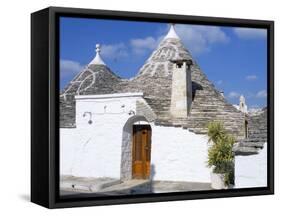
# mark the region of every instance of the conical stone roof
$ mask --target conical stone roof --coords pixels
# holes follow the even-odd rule
[[[164,38],[164,39],[159,45],[157,48],[151,55],[145,63],[141,68],[137,75],[137,77],[142,75],[155,76],[159,76],[164,77],[170,75],[172,75],[172,64],[169,60],[178,59],[185,59],[192,60],[192,58],[190,54],[187,50],[182,43],[180,39],[176,38]]]
[[[86,74],[82,71],[69,85],[72,85],[69,91],[67,86],[61,95],[61,104],[67,103],[67,106],[61,106],[61,127],[75,124],[75,110],[73,98],[75,94],[101,94],[131,92],[143,92],[145,99],[157,116],[155,123],[160,125],[175,126],[180,126],[190,130],[196,133],[206,133],[207,122],[215,120],[224,122],[225,126],[230,132],[235,134],[237,137],[242,139],[244,136],[244,114],[236,110],[232,105],[228,103],[222,95],[216,90],[214,85],[208,80],[206,76],[201,70],[187,49],[186,49],[172,26],[170,30],[141,68],[135,77],[129,80],[122,79],[111,72],[106,65],[98,65],[94,64],[89,66]],[[193,96],[191,111],[190,115],[186,118],[182,119],[175,119],[170,116],[171,86],[172,86],[172,64],[170,60],[175,59],[183,59],[192,60],[191,73]],[[72,113],[65,115],[64,107],[71,107]],[[91,71],[96,71],[95,82],[92,82]],[[91,87],[87,87],[89,83],[93,83]],[[79,84],[74,80],[78,78]],[[71,92],[71,100],[68,99]],[[65,124],[67,122],[70,124]]]
[[[96,50],[96,55],[95,57],[84,70],[83,70],[70,82],[66,86],[62,91],[60,95],[60,127],[71,127],[75,126],[75,102],[74,97],[77,95],[105,94],[107,94],[114,92],[114,88],[122,79],[112,72],[106,65],[100,56],[99,51],[100,53],[100,47],[97,43]]]

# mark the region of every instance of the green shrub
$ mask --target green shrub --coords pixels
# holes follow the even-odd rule
[[[209,138],[209,142],[214,141],[212,142],[216,143],[218,139],[222,139],[225,135],[226,134],[223,124],[221,122],[217,122],[213,121],[215,122],[210,122],[207,127],[208,127],[208,133],[207,133]]]
[[[227,133],[224,128],[223,124],[220,122],[212,122],[208,124],[208,132],[209,142],[212,142],[212,146],[209,148],[208,153],[208,167],[213,167],[213,172],[216,173],[224,173],[225,175],[225,185],[229,185],[232,180],[233,176],[233,165],[234,155],[232,149],[235,142],[235,141],[234,137],[228,134]]]

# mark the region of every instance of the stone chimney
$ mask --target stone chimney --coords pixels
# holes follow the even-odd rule
[[[178,118],[186,118],[189,113],[191,108],[192,98],[192,88],[191,73],[190,66],[192,65],[192,61],[190,60],[184,59],[181,59],[177,60],[170,60],[173,64],[172,85],[171,99],[171,103],[170,112],[173,117]]]

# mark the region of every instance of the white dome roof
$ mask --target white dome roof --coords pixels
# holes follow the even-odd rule
[[[100,55],[100,53],[101,49],[100,44],[96,44],[96,55],[94,59],[89,63],[89,65],[93,64],[98,65],[106,65],[102,59]]]
[[[179,39],[180,39],[176,32],[174,28],[174,24],[171,24],[171,25],[170,29],[168,33],[165,37],[164,39],[170,38]]]

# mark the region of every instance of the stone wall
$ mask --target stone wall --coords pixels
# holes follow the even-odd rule
[[[150,122],[154,121],[157,117],[153,110],[150,107],[146,102],[145,100],[140,101],[139,99],[136,103],[136,114],[140,116],[144,116],[147,120],[148,121]]]
[[[247,116],[248,126],[248,137],[245,139],[237,143],[234,147],[234,151],[236,155],[247,155],[258,154],[261,148],[262,149],[263,148],[263,144],[268,141],[267,140],[267,108],[264,108],[262,111],[253,115],[251,113]]]

